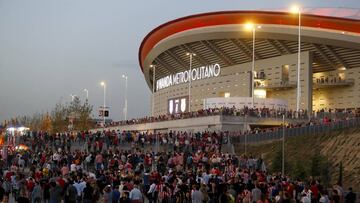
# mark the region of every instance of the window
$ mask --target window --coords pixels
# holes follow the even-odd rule
[[[266,98],[266,90],[262,89],[255,89],[254,92],[254,97],[257,98]]]
[[[288,83],[289,81],[289,65],[283,65],[282,68],[281,81],[284,83]]]

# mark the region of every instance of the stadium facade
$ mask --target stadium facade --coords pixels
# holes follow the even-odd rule
[[[154,90],[154,115],[188,111],[201,109],[208,107],[226,105],[249,106],[253,103],[255,107],[269,107],[295,109],[297,104],[298,24],[298,16],[290,13],[278,11],[225,11],[199,14],[177,19],[161,25],[150,32],[143,41],[139,50],[139,60],[140,66],[150,90]],[[319,8],[317,9],[305,9],[301,16],[300,99],[300,109],[310,112],[324,108],[339,109],[360,107],[360,10],[353,9]],[[255,39],[252,32],[245,29],[245,25],[250,22],[255,24]],[[254,72],[252,76],[252,66],[253,56],[255,60]],[[251,98],[253,90],[255,100]],[[255,43],[253,55],[253,39]]]

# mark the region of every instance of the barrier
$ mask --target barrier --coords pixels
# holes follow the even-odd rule
[[[343,129],[352,128],[360,125],[360,118],[354,118],[352,119],[339,121],[332,123],[323,124],[315,125],[309,125],[300,127],[290,128],[285,128],[285,137],[290,137],[304,135],[316,135],[324,133],[329,133],[335,130],[339,130]],[[246,134],[247,138],[247,142],[248,144],[252,143],[256,143],[275,140],[282,139],[283,128],[278,128],[277,130],[269,132],[263,132],[248,134]],[[245,143],[245,134],[242,135],[229,137],[232,144],[241,143]]]

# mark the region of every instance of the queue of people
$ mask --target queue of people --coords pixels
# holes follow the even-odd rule
[[[157,122],[182,119],[202,117],[209,116],[221,115],[226,116],[231,116],[267,118],[280,118],[284,115],[288,119],[309,119],[309,115],[312,120],[323,119],[324,117],[334,115],[332,116],[340,118],[351,117],[358,117],[360,113],[359,109],[323,109],[316,111],[310,112],[311,116],[306,110],[301,110],[298,112],[293,110],[283,109],[268,108],[264,107],[258,108],[252,108],[245,106],[242,108],[236,108],[235,106],[231,107],[210,108],[197,110],[197,111],[172,114],[167,114],[161,115],[154,117],[149,116],[141,118],[120,121],[107,124],[107,127],[111,126],[132,125],[136,124]]]
[[[218,115],[231,116],[238,116],[261,117],[280,117],[284,115],[288,118],[298,118],[298,116],[302,118],[306,118],[307,112],[305,111],[301,111],[298,113],[295,111],[283,109],[271,109],[263,107],[264,108],[250,108],[246,106],[239,109],[234,107],[228,108],[229,107],[213,108],[201,109],[196,111],[190,112],[185,112],[173,114],[167,114],[161,115],[154,117],[146,117],[116,122],[112,122],[109,126],[130,125],[143,123],[158,122],[163,121],[184,119],[191,118],[210,116]]]

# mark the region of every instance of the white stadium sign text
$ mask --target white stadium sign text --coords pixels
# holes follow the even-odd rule
[[[204,66],[185,71],[170,75],[164,77],[156,81],[156,90],[160,90],[171,86],[189,82],[189,76],[191,75],[191,81],[192,81],[209,78],[216,77],[220,75],[220,70],[221,68],[219,64],[211,64],[213,65]],[[191,74],[190,73],[191,70]]]

